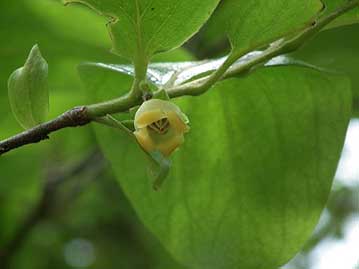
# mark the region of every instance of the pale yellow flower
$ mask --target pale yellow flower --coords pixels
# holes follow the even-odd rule
[[[136,113],[134,122],[135,130],[134,134],[142,148],[148,152],[156,151],[160,151],[164,156],[168,156],[184,142],[184,133],[189,132],[188,119],[185,114],[181,112],[180,108],[172,102],[158,99],[152,99],[144,102],[140,107]]]

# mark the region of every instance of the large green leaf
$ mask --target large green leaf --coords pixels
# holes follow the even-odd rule
[[[133,0],[129,1],[125,0],[64,0],[65,3],[82,3],[94,9],[101,14],[110,18],[109,28],[113,43],[113,50],[117,53],[129,59],[134,59],[143,57],[148,59],[155,53],[169,50],[179,46],[197,31],[209,17],[220,0],[184,0],[180,1],[176,0]]]
[[[221,268],[273,269],[287,262],[300,248],[311,233],[327,200],[350,114],[351,100],[348,80],[340,76],[330,75],[306,68],[292,67],[263,68],[242,79],[231,79],[220,83],[205,95],[193,98],[187,97],[178,101],[191,120],[191,129],[182,148],[174,154],[172,171],[159,192],[155,192],[146,174],[146,158],[138,146],[110,128],[96,127],[97,136],[107,157],[110,161],[121,185],[145,225],[154,233],[177,260],[193,268]],[[128,84],[122,75],[113,70],[87,66],[81,69],[83,79],[100,101],[118,95],[119,86]]]
[[[196,49],[198,54],[207,56],[207,54],[216,54],[223,55],[224,51],[222,50],[228,50],[228,45],[225,41],[225,30],[228,25],[228,17],[225,10],[229,4],[232,0],[222,0],[209,20],[203,28],[200,35]],[[359,21],[359,8],[357,8],[343,15],[342,15],[336,19],[326,27],[324,29],[340,26],[347,24],[358,23]],[[322,0],[325,6],[325,11],[320,13],[320,16],[325,16],[344,5],[348,4],[348,1],[344,0]],[[272,24],[268,24],[268,28],[272,26]],[[299,5],[302,1],[297,1]],[[239,36],[239,41],[243,37]]]
[[[233,48],[236,53],[242,53],[265,45],[279,38],[297,31],[310,24],[317,14],[323,7],[321,1],[317,0],[300,1],[294,0],[275,0],[271,1],[263,0],[225,0],[214,18],[214,24],[217,21],[226,23],[227,32]]]
[[[338,72],[343,72],[349,76],[351,80],[354,98],[354,112],[359,113],[359,57],[355,57],[359,54],[359,24],[355,24],[322,32],[302,48],[293,54],[293,57],[298,58],[313,64],[325,67]]]

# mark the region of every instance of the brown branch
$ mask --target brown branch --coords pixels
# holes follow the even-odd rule
[[[75,165],[54,176],[49,176],[44,184],[41,196],[37,203],[16,232],[13,238],[5,245],[0,248],[0,268],[3,269],[9,268],[12,259],[23,244],[34,227],[39,223],[48,217],[49,217],[52,210],[56,204],[58,199],[57,198],[60,185],[61,186],[68,180],[76,177],[91,168],[91,176],[97,177],[99,173],[105,168],[105,162],[102,156],[99,152],[95,151],[90,154],[84,159]]]
[[[63,114],[52,120],[39,125],[0,142],[0,155],[1,155],[13,149],[23,146],[27,144],[37,143],[41,141],[49,138],[49,134],[63,128],[69,127],[73,127],[82,126],[88,124],[91,120],[87,112],[87,107],[83,106],[79,107],[76,107],[63,113]]]

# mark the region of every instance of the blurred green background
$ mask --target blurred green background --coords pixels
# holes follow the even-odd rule
[[[152,235],[143,227],[115,181],[108,164],[103,158],[97,147],[91,128],[87,126],[73,130],[66,129],[51,136],[51,140],[38,145],[28,146],[0,157],[0,269],[11,268],[15,269],[30,268],[44,269],[51,268],[147,268],[170,269],[183,268],[172,260]],[[121,63],[126,61],[109,52],[110,42],[105,26],[106,20],[79,6],[65,7],[57,0],[19,0],[15,1],[0,1],[0,140],[22,131],[11,114],[7,96],[7,79],[11,72],[23,64],[31,47],[37,43],[49,64],[50,86],[50,118],[74,106],[86,103],[84,90],[78,77],[76,68],[79,63],[86,61]],[[353,119],[342,158],[328,206],[316,231],[303,250],[286,268],[291,269],[322,269],[324,265],[318,259],[336,244],[338,256],[346,247],[356,260],[352,243],[353,229],[359,230],[358,218],[359,210],[359,120]],[[359,25],[352,25],[323,32],[293,56],[318,65],[348,73],[352,79],[355,96],[359,96]],[[209,23],[179,50],[158,56],[158,60],[167,61],[220,57],[228,51],[228,43],[222,33],[221,25]],[[354,269],[356,261],[352,260],[353,267],[340,267],[344,269]],[[359,102],[357,97],[354,102],[358,112]]]

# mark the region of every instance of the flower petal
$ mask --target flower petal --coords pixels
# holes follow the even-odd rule
[[[177,148],[184,142],[184,137],[181,133],[181,135],[177,135],[166,141],[157,145],[156,144],[156,149],[160,151],[164,156],[168,156]]]
[[[138,128],[141,128],[145,126],[143,125],[148,125],[152,123],[165,117],[166,117],[167,113],[172,111],[173,112],[177,113],[179,115],[182,113],[179,107],[171,102],[158,99],[150,99],[152,100],[145,101],[140,107],[137,111],[135,117],[135,128],[137,124]],[[149,113],[150,113],[148,117],[144,117]]]
[[[149,136],[147,128],[141,128],[143,129],[136,130],[134,133],[135,136],[138,142],[145,151],[150,152],[156,150],[156,148],[154,144],[154,142],[150,136]]]
[[[172,111],[170,111],[169,113],[168,111],[167,117],[170,123],[171,127],[175,129],[176,133],[184,133],[189,131],[189,127],[182,119],[178,114]],[[182,113],[181,111],[180,113]]]

